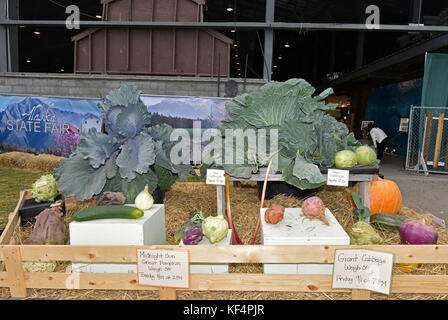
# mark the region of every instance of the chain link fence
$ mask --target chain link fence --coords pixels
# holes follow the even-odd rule
[[[408,142],[406,160],[406,170],[428,173],[448,173],[448,108],[430,107],[412,106],[410,111],[409,126]]]

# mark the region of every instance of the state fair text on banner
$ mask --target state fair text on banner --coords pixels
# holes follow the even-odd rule
[[[0,152],[18,151],[53,154],[67,157],[72,153],[79,142],[80,133],[88,132],[92,127],[101,132],[102,124],[102,116],[98,104],[102,100],[90,99],[62,98],[50,97],[19,96],[0,95]]]

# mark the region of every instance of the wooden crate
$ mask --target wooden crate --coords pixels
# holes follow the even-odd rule
[[[180,289],[139,286],[136,274],[56,273],[25,273],[22,269],[22,261],[60,261],[101,262],[114,262],[137,263],[136,248],[141,246],[106,246],[20,245],[10,244],[15,227],[20,223],[18,208],[22,200],[29,196],[27,192],[21,192],[19,204],[11,215],[6,230],[1,238],[0,249],[0,261],[4,262],[6,270],[0,270],[0,287],[9,287],[12,297],[27,297],[27,288],[61,289],[74,290],[84,289],[121,290],[159,290],[161,299],[176,299],[176,291]],[[254,245],[222,246],[189,246],[191,263],[333,263],[335,249],[367,249],[395,253],[395,263],[448,264],[448,245],[405,245],[350,246],[277,246]],[[370,299],[370,291],[331,289],[332,275],[302,275],[298,274],[284,275],[274,274],[230,273],[228,274],[192,274],[190,290],[205,291],[279,291],[312,292],[352,292],[352,299]],[[392,275],[391,293],[435,293],[439,294],[448,293],[448,275]],[[166,246],[147,246],[148,249],[185,249],[185,247],[168,245]]]

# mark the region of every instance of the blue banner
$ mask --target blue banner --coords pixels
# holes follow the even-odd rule
[[[101,132],[102,124],[101,110],[97,106],[102,100],[88,99],[61,98],[19,96],[0,95],[0,151],[4,152],[13,151],[20,151],[38,153],[45,153],[63,156],[68,156],[78,144],[80,134],[94,128]]]

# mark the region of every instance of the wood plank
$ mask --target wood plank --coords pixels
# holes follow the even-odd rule
[[[370,189],[371,185],[370,182],[360,182],[359,188],[359,192],[363,205],[369,208],[370,208]],[[365,220],[368,224],[369,223],[370,217],[369,217]]]
[[[177,300],[177,295],[176,290],[175,288],[171,288],[161,287],[159,290],[160,300]]]
[[[440,153],[442,141],[443,132],[444,118],[445,114],[441,112],[438,118],[438,123],[436,139],[435,149],[434,153],[433,168],[438,168],[439,163]]]
[[[9,217],[8,223],[7,224],[1,236],[0,237],[0,244],[9,244],[11,239],[13,236],[15,228],[20,222],[20,220],[19,209],[21,204],[25,198],[28,192],[24,190],[19,192],[19,200],[13,212]]]
[[[338,246],[303,245],[299,246],[294,245],[242,245],[238,246],[216,245],[208,246],[192,246],[188,248],[191,263],[334,263],[334,250],[339,249],[363,249],[394,253],[396,263],[448,263],[448,245],[409,245],[405,246],[399,245],[355,246],[354,245]],[[23,261],[67,261],[90,262],[111,262],[136,263],[136,248],[161,249],[178,249],[185,250],[185,246],[175,246],[171,245],[161,246],[69,246],[62,245],[54,246],[37,245],[12,246],[0,246],[0,260],[5,260],[1,253],[5,248],[12,247],[20,248]]]
[[[22,261],[20,252],[20,248],[16,246],[10,246],[2,249],[5,260],[6,272],[6,276],[9,282],[10,293],[12,297],[26,297],[27,293],[24,274],[22,266]]]
[[[225,187],[223,186],[217,186],[217,214],[220,215],[225,215],[226,208],[225,193]]]
[[[428,159],[430,142],[432,128],[433,116],[433,112],[429,112],[427,116],[427,120],[426,131],[424,141],[424,146],[423,148],[424,154],[423,156],[426,163]]]
[[[445,142],[445,152],[444,165],[444,169],[448,169],[448,137]]]
[[[350,181],[370,181],[373,174],[379,174],[379,168],[376,164],[375,166],[369,166],[354,168],[350,168]],[[241,178],[229,177],[229,181],[264,181],[267,169],[268,168],[260,168],[258,173],[251,176],[252,177],[247,179]],[[270,169],[268,180],[271,181],[284,181],[284,180],[281,174],[276,172],[274,169]],[[326,179],[328,168],[319,168],[321,172],[325,179]]]
[[[332,275],[262,274],[230,273],[228,274],[192,274],[190,290],[201,291],[278,291],[301,292],[352,292],[347,289],[331,289]],[[140,290],[155,291],[161,288],[146,286],[138,286],[137,274],[107,274],[81,273],[77,274],[59,273],[25,273],[26,288],[63,289]],[[391,293],[432,293],[439,294],[448,293],[448,275],[394,275],[392,278]],[[9,286],[6,272],[0,272],[0,287]],[[73,275],[78,278],[73,282]],[[176,289],[184,291],[188,289]]]
[[[352,290],[352,300],[369,300],[371,295],[371,292],[367,290]]]

